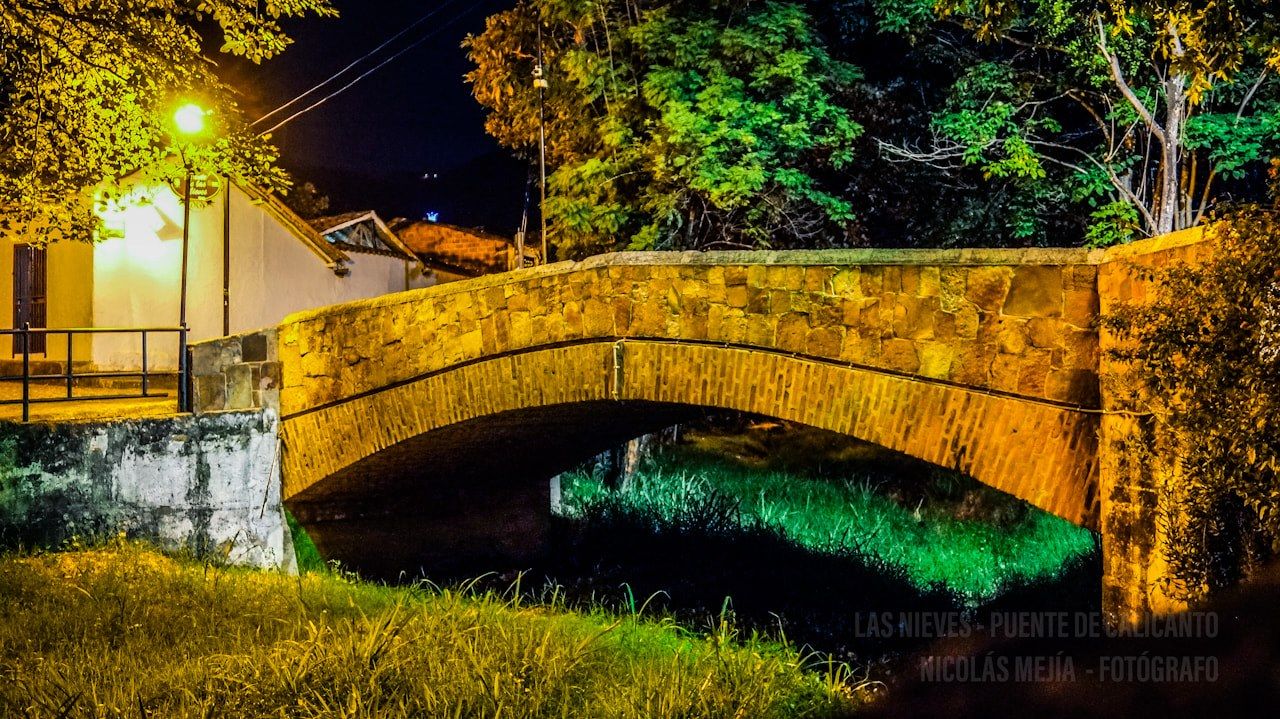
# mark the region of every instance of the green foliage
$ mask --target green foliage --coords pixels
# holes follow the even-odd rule
[[[709,636],[690,634],[666,622],[567,611],[560,607],[526,607],[506,595],[430,588],[388,588],[333,574],[284,575],[175,561],[134,545],[120,544],[96,550],[0,559],[0,715],[34,717],[162,716],[166,717],[495,716],[518,717],[817,717],[846,715],[859,701],[846,669],[833,664],[811,672],[796,650],[738,634],[723,622]]]
[[[292,189],[283,199],[290,208],[301,217],[305,219],[312,219],[324,216],[330,207],[330,198],[319,191],[317,187],[310,181],[306,181]]]
[[[918,41],[947,37],[953,24],[965,28],[983,43],[968,49],[948,102],[935,110],[928,149],[899,148],[900,155],[942,167],[954,162],[981,167],[987,179],[1017,179],[1022,195],[1034,195],[1043,182],[1067,188],[1077,202],[1085,201],[1094,222],[1085,239],[1090,245],[1108,244],[1140,235],[1159,234],[1199,224],[1220,193],[1250,191],[1258,199],[1261,186],[1256,180],[1266,161],[1280,152],[1276,115],[1280,84],[1276,81],[1278,27],[1270,11],[1258,5],[1222,0],[1192,5],[1181,0],[1141,2],[1074,0],[875,0],[880,26]]]
[[[573,517],[618,511],[617,504],[658,525],[677,531],[682,527],[725,529],[762,528],[779,533],[791,542],[814,551],[838,554],[852,551],[900,569],[923,591],[940,584],[972,604],[989,600],[1011,584],[1050,577],[1066,563],[1095,549],[1091,533],[1010,498],[993,499],[996,493],[950,473],[918,480],[950,488],[952,497],[906,507],[885,495],[870,476],[855,476],[836,481],[795,472],[752,469],[724,460],[680,449],[659,456],[621,489],[609,488],[596,477],[583,472],[573,473],[562,485],[564,511]],[[974,501],[979,496],[1009,517],[1001,524],[982,518],[960,519],[951,512],[957,501]]]
[[[1153,411],[1156,424],[1143,451],[1180,459],[1181,475],[1159,489],[1168,512],[1166,550],[1177,584],[1172,588],[1184,598],[1197,599],[1205,590],[1232,584],[1280,550],[1280,309],[1280,244],[1280,220],[1275,211],[1253,208],[1233,212],[1207,227],[1206,233],[1214,243],[1212,260],[1200,265],[1177,265],[1151,274],[1156,288],[1154,302],[1120,308],[1105,321],[1129,341],[1115,356],[1132,364],[1128,385],[1144,388],[1137,398]]]
[[[298,571],[302,573],[321,572],[328,571],[329,567],[306,530],[288,510],[284,510],[287,527],[289,531]]]
[[[567,0],[539,0],[491,18],[485,34],[467,41],[477,68],[469,75],[479,100],[492,111],[487,126],[502,143],[527,149],[536,141],[535,127],[523,118],[536,116],[524,71],[533,48],[526,16],[537,11],[547,25],[549,134],[565,137],[548,153],[554,165],[547,208],[553,236],[561,256],[579,256],[625,244],[635,249],[790,246],[839,242],[854,212],[850,202],[829,188],[824,178],[849,166],[861,128],[840,100],[859,78],[855,68],[830,57],[808,11],[798,3],[729,1],[706,3],[673,0],[584,6]]]
[[[336,15],[328,0],[275,0],[264,5],[233,0],[112,0],[88,3],[69,0],[0,0],[0,183],[0,209],[34,241],[89,238],[94,222],[92,190],[98,189],[110,199],[114,182],[139,169],[150,170],[161,181],[181,175],[180,164],[163,161],[177,153],[197,173],[232,175],[277,189],[287,186],[285,175],[274,165],[277,153],[266,138],[259,138],[244,122],[231,89],[216,76],[213,63],[204,56],[202,30],[216,28],[222,39],[221,51],[258,63],[277,55],[290,43],[279,22],[311,14]],[[200,140],[175,139],[171,115],[180,102],[195,101],[212,111],[213,128]]]

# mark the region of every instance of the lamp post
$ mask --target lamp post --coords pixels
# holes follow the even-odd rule
[[[184,172],[182,241],[181,256],[179,326],[182,330],[179,351],[179,411],[190,411],[191,406],[188,383],[189,368],[186,348],[188,277],[188,264],[190,233],[190,215],[192,174],[190,165],[179,144],[179,155],[183,163]],[[204,132],[208,111],[192,102],[181,106],[175,111],[173,119],[177,137],[192,140]]]

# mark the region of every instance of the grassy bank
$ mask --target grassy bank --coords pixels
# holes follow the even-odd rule
[[[497,595],[371,585],[324,572],[291,577],[275,573],[223,568],[172,559],[139,546],[118,544],[96,550],[0,557],[0,716],[57,717],[436,717],[814,717],[843,715],[857,706],[859,693],[841,670],[809,666],[791,649],[735,633],[725,625],[708,636],[690,634],[670,623],[568,611],[556,606],[525,606]]]
[[[589,470],[574,472],[562,479],[562,508],[566,517],[588,523],[649,523],[655,530],[680,532],[693,528],[730,531],[737,529],[773,534],[805,550],[837,556],[854,555],[897,570],[922,591],[942,589],[970,606],[989,601],[1010,588],[1053,579],[1067,567],[1096,551],[1092,533],[950,472],[919,466],[882,473],[883,462],[845,461],[843,467],[769,467],[707,451],[705,434],[692,444],[668,448],[646,463],[624,488],[611,488]]]

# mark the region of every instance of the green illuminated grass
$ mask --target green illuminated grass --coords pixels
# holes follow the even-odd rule
[[[294,516],[285,509],[285,516],[293,547],[299,573],[326,571],[328,566],[311,538]]]
[[[840,665],[808,667],[793,649],[736,633],[724,624],[708,636],[686,632],[672,623],[594,612],[567,612],[560,606],[527,606],[498,594],[380,586],[318,571],[294,577],[268,572],[223,568],[169,558],[140,546],[118,543],[98,549],[0,558],[0,716],[31,717],[710,717],[815,717],[843,715],[857,706],[861,694]]]
[[[839,481],[798,472],[755,468],[684,447],[662,453],[637,474],[624,490],[608,489],[599,478],[581,470],[562,478],[562,504],[567,515],[581,517],[623,506],[664,526],[677,527],[688,523],[690,513],[727,513],[740,527],[771,529],[799,545],[820,552],[855,553],[899,567],[922,590],[941,584],[970,604],[989,600],[1011,586],[1051,578],[1066,564],[1095,550],[1092,533],[1034,508],[1010,506],[1012,518],[997,523],[980,518],[955,518],[955,501],[923,497],[911,508],[887,496],[868,475],[853,475]],[[953,475],[935,473],[918,481],[947,484],[962,481]],[[954,488],[946,487],[934,494],[958,494]],[[973,489],[967,491],[991,494],[995,490]]]

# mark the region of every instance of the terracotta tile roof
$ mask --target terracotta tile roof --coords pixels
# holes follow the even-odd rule
[[[394,225],[394,230],[400,238],[425,264],[475,275],[506,271],[509,267],[510,240],[484,231],[425,221],[406,221]]]

